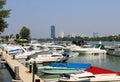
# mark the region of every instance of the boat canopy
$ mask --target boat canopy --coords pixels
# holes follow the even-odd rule
[[[54,62],[56,63],[53,63],[49,66],[58,67],[63,67],[74,68],[83,69],[84,70],[91,67],[91,64],[87,63],[88,64],[84,63],[62,63]]]
[[[94,44],[96,45],[92,45],[96,48],[100,48],[102,50],[106,49],[104,48],[106,47],[102,44]]]

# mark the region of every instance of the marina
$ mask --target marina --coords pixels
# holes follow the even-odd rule
[[[76,62],[74,63],[78,62],[77,63],[79,62],[88,63],[88,62],[92,64],[94,66],[100,67],[115,71],[116,72],[120,72],[120,70],[119,66],[120,66],[119,62],[120,60],[119,61],[120,58],[118,57],[107,55],[106,54],[102,55],[93,55],[89,54],[91,55],[88,54],[86,55],[80,55],[76,57],[72,58],[69,59],[68,62]],[[42,76],[44,79],[49,81],[52,80],[48,78],[55,78],[53,79],[57,78],[54,76],[49,75],[46,75]],[[96,70],[95,68],[94,72]],[[108,80],[107,82],[109,82]],[[58,75],[57,77],[58,78]]]
[[[0,82],[120,82],[120,35],[119,28],[120,24],[119,23],[120,15],[119,8],[120,10],[119,0],[115,1],[111,0],[110,1],[98,0],[95,1],[91,0],[58,0],[60,1],[54,0],[39,0],[36,2],[32,0],[28,2],[29,1],[23,0],[16,1],[4,0],[0,0]]]
[[[107,69],[112,70],[116,72],[120,72],[120,68],[119,68],[120,66],[119,61],[120,63],[120,58],[115,56],[113,56],[106,54],[82,54],[78,53],[80,54],[76,56],[74,56],[74,52],[66,52],[66,53],[71,55],[72,53],[72,57],[71,57],[65,62],[70,63],[89,63],[93,66],[101,67]],[[31,82],[32,80],[32,74],[28,72],[30,70],[27,68],[22,64],[16,60],[12,58],[14,57],[12,56],[6,55],[8,56],[3,57],[6,58],[6,62],[2,62],[1,60],[1,63],[8,63],[9,66],[10,64],[10,69],[11,67],[13,71],[15,70],[15,66],[19,66],[20,65],[19,69],[20,73],[21,73],[23,74],[19,74],[22,79],[24,80],[23,82],[27,82],[29,81],[24,81],[27,79],[25,77],[31,78]],[[44,81],[51,82],[49,81],[54,81],[54,82],[58,80],[58,78],[54,78],[54,77],[48,74],[46,75],[45,73],[44,75],[40,72],[37,73],[37,77],[36,79],[40,78]],[[39,64],[41,65],[37,64],[38,67],[42,67],[41,64]],[[13,78],[12,77],[10,82],[12,81],[14,82]],[[56,75],[55,77],[59,77],[59,78],[61,77]],[[27,73],[27,75],[23,73],[23,72]],[[15,62],[11,64],[10,63],[10,62]],[[5,54],[6,54],[6,52],[2,53]],[[10,59],[11,59],[13,60],[10,60],[9,59],[10,56]],[[50,69],[52,69],[51,67]],[[57,69],[59,69],[58,67]],[[23,76],[24,74],[25,76]],[[48,77],[49,75],[49,79]],[[19,63],[16,63],[17,62]],[[31,76],[28,76],[29,75]]]

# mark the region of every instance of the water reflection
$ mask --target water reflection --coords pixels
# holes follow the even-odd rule
[[[11,82],[12,80],[12,78],[9,72],[6,68],[5,65],[0,64],[0,82]]]
[[[68,62],[81,63],[91,63],[93,65],[97,66],[102,67],[116,71],[120,71],[120,67],[119,69],[120,65],[120,62],[119,64],[120,60],[120,57],[111,56],[106,54],[93,55],[91,54],[79,54],[79,56],[70,58],[68,61]]]
[[[107,64],[109,68],[116,71],[120,71],[120,57],[116,56],[113,56],[107,55],[106,62],[106,66]]]

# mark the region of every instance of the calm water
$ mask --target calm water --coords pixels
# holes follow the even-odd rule
[[[6,68],[5,66],[0,64],[0,82],[11,82],[12,80],[12,78],[10,74]]]
[[[115,71],[119,71],[120,73],[120,57],[112,56],[105,54],[104,55],[102,54],[98,55],[86,54],[87,55],[83,54],[79,54],[79,56],[75,57],[69,59],[68,62],[84,63],[91,63],[93,65],[105,68],[110,69]],[[101,42],[106,46],[114,46],[116,44],[120,44],[120,42],[111,41],[107,42],[109,41],[103,41],[105,42]],[[100,43],[97,41],[90,41],[87,43],[93,44]]]
[[[101,55],[97,55],[85,54],[87,55],[83,54],[79,54],[79,56],[73,57],[68,60],[68,62],[83,63],[91,63],[93,65],[105,68],[110,69],[115,71],[119,71],[120,73],[120,57],[117,57],[104,54],[105,55],[99,54]],[[11,82],[11,78],[12,79],[8,71],[4,68],[4,69],[0,69],[0,82]],[[120,43],[120,42],[104,42],[102,43],[108,46],[113,45],[119,43]],[[99,43],[97,42],[90,42],[88,43],[94,44],[95,43]],[[1,65],[0,67],[1,68]]]
[[[117,57],[104,54],[105,55],[101,54],[99,55],[85,54],[80,54],[79,56],[70,58],[68,61],[69,62],[82,63],[91,63],[93,65],[105,68],[110,69],[116,71],[120,71],[120,57]]]

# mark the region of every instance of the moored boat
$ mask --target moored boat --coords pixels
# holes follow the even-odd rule
[[[77,72],[82,73],[83,73],[85,69],[92,67],[91,66],[91,64],[77,63],[61,63],[55,62],[50,65],[51,66],[38,67],[38,69],[42,72],[50,74],[61,74],[74,73],[79,73]]]
[[[119,76],[115,74],[104,74],[90,75],[87,76],[85,75],[86,76],[82,75],[82,76],[78,74],[76,74],[72,75],[74,74],[70,75],[69,77],[67,76],[65,76],[59,79],[59,81],[64,82],[82,82],[80,81],[87,82],[85,81],[90,82],[105,82],[116,81],[114,82],[118,81],[116,82],[120,81],[120,76]]]
[[[66,63],[68,62],[63,63],[59,62],[61,63],[57,62],[52,63],[50,66],[55,67],[65,67],[70,68],[83,69],[83,70],[87,69],[91,67],[91,64],[87,63]]]
[[[120,73],[119,72],[115,72],[111,70],[106,69],[94,66],[92,66],[92,67],[87,69],[86,71],[89,73],[85,74],[85,71],[82,75],[82,73],[70,74],[69,75],[69,79],[67,75],[67,77],[65,76],[61,77],[63,78],[58,79],[63,82],[69,82],[67,81],[71,82],[69,81],[76,82],[77,82],[81,79],[88,79],[88,81],[86,82],[109,82],[113,81],[117,82],[115,81],[119,82],[120,80]]]
[[[64,54],[56,53],[52,52],[54,53],[48,53],[44,54],[46,53],[38,54],[37,56],[29,58],[30,59],[26,61],[29,63],[35,61],[37,63],[45,63],[58,62],[63,62],[68,60],[69,56],[69,54]]]
[[[75,50],[75,48],[71,51],[75,52],[79,52],[85,54],[106,54],[107,52],[105,49],[104,45],[102,44],[94,44],[92,47],[88,48],[81,48],[83,47],[77,48]]]
[[[47,74],[66,74],[75,73],[82,72],[84,70],[72,68],[62,67],[56,67],[48,66],[44,66],[42,67],[38,67],[39,72],[41,72]]]
[[[107,50],[107,54],[110,55],[116,56],[120,56],[120,44],[116,44],[116,45],[108,49]]]

